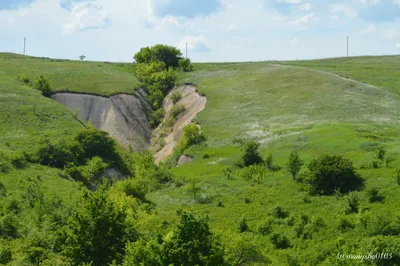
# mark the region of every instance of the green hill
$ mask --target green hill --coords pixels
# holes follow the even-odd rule
[[[207,138],[206,142],[189,148],[185,153],[195,158],[191,163],[169,170],[174,174],[174,183],[164,186],[157,186],[143,198],[137,194],[131,194],[132,187],[112,187],[118,192],[110,196],[121,209],[132,208],[131,218],[146,241],[159,234],[164,236],[177,225],[177,210],[182,209],[200,216],[208,215],[211,231],[221,238],[221,242],[232,256],[243,254],[251,265],[349,265],[337,259],[337,253],[358,254],[375,253],[390,249],[400,252],[400,245],[397,239],[400,213],[397,207],[400,197],[400,187],[393,177],[394,167],[400,164],[400,76],[400,57],[392,56],[317,60],[313,61],[195,64],[195,72],[179,73],[180,82],[192,82],[207,99],[207,106],[196,118]],[[21,81],[20,76],[25,75],[31,82],[41,75],[48,77],[54,90],[66,90],[107,95],[119,92],[130,92],[140,84],[134,76],[134,64],[87,62],[28,57],[2,53],[0,58],[0,167],[5,163],[10,167],[5,171],[0,171],[0,182],[7,188],[7,195],[0,203],[0,258],[3,246],[9,245],[13,253],[12,265],[35,264],[35,259],[40,258],[49,265],[63,265],[58,243],[62,237],[58,231],[76,208],[75,204],[86,187],[73,180],[65,177],[62,170],[33,163],[18,168],[18,159],[21,154],[35,150],[45,137],[55,140],[69,140],[84,128],[74,114],[61,105],[43,96]],[[338,154],[352,161],[358,173],[366,180],[364,189],[355,193],[359,199],[358,213],[345,213],[349,196],[338,193],[328,196],[311,196],[302,191],[302,184],[294,181],[285,168],[289,155],[295,149],[306,164],[323,154]],[[243,170],[234,165],[242,153],[239,146],[232,143],[236,138],[253,139],[261,143],[261,155],[265,158],[272,154],[274,165],[280,166],[281,171],[268,171],[262,183],[243,179]],[[4,234],[7,212],[18,222],[18,235],[10,238]],[[154,170],[136,168],[140,164],[151,165],[147,160],[134,158],[135,178]],[[381,197],[376,201],[370,202],[370,191],[376,187]],[[239,226],[245,217],[249,229],[240,234]],[[198,188],[196,200],[190,192],[193,185]],[[275,245],[278,238],[280,242],[287,240],[285,248]],[[228,167],[233,171],[229,179],[223,170]],[[380,149],[386,151],[382,159],[376,157]],[[141,206],[134,197],[146,202]],[[399,259],[398,253],[393,261],[395,266]],[[300,174],[308,168],[303,166]],[[190,181],[195,176],[198,181]]]

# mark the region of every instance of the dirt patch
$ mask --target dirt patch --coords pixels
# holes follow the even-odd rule
[[[64,93],[57,93],[52,95],[52,99],[62,104],[78,115],[80,119],[86,122],[90,122],[98,129],[106,131],[120,143],[125,148],[131,147],[135,151],[145,150],[150,145],[151,134],[147,114],[149,108],[148,103],[144,100],[145,94],[140,89],[135,96],[124,94],[115,95],[108,98],[100,96],[86,94]]]
[[[191,123],[198,113],[204,109],[206,105],[206,97],[199,95],[196,91],[196,87],[192,85],[185,85],[178,88],[173,89],[166,97],[163,102],[163,107],[165,114],[164,123],[160,127],[155,130],[154,134],[155,138],[159,138],[160,134],[165,128],[165,124],[166,120],[170,117],[172,109],[174,105],[172,99],[172,94],[177,92],[181,94],[182,97],[179,102],[175,103],[178,105],[182,105],[185,107],[185,111],[177,117],[176,121],[172,128],[172,131],[164,138],[165,144],[163,148],[155,154],[155,161],[157,164],[164,160],[171,155],[181,136],[183,127]]]

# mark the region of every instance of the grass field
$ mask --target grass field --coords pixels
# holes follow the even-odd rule
[[[195,157],[191,163],[172,169],[179,184],[150,193],[145,197],[155,204],[155,210],[166,223],[165,233],[175,225],[177,209],[188,210],[200,216],[209,215],[211,230],[221,236],[223,243],[229,244],[234,237],[246,237],[274,265],[325,265],[349,265],[336,259],[337,251],[347,252],[360,251],[385,233],[386,228],[400,222],[399,200],[400,190],[392,175],[394,165],[400,165],[400,75],[400,57],[361,57],[314,61],[196,64],[194,73],[180,74],[181,82],[193,82],[207,98],[206,108],[196,118],[207,138],[206,143],[192,147],[185,152]],[[32,80],[41,74],[50,79],[54,90],[67,90],[107,95],[119,92],[130,92],[139,84],[133,73],[133,65],[108,63],[68,61],[25,57],[11,54],[0,54],[0,154],[9,156],[33,149],[45,135],[54,138],[68,138],[83,127],[67,109],[20,82],[18,76],[24,74]],[[360,213],[344,214],[346,195],[322,196],[307,196],[284,168],[291,150],[296,150],[306,163],[323,154],[339,154],[352,160],[357,170],[366,180],[365,188],[357,193],[360,198]],[[68,209],[81,188],[73,182],[59,177],[59,170],[31,164],[26,169],[12,169],[0,178],[11,194],[24,199],[21,191],[32,182],[41,186],[47,198],[57,193]],[[243,179],[234,164],[241,154],[240,148],[231,142],[236,136],[260,141],[263,158],[271,152],[275,163],[283,168],[277,172],[270,172],[261,184]],[[268,237],[258,233],[259,226],[272,220],[271,232],[287,235],[292,248],[276,249]],[[378,168],[371,167],[376,151],[370,147],[384,146],[391,161],[387,167],[383,161]],[[187,190],[186,180],[197,176],[201,190],[199,194],[204,203],[195,202]],[[366,191],[376,186],[383,198],[380,202],[369,203]],[[296,234],[304,215],[310,217],[305,230],[309,230],[309,236],[303,239]],[[271,210],[279,204],[288,214],[283,218],[272,217]],[[250,231],[239,233],[239,224],[243,217],[247,219]],[[26,212],[26,229],[36,216]],[[228,179],[222,172],[227,167],[232,168],[232,179]],[[17,249],[22,243],[17,240],[12,244]]]
[[[63,91],[68,90],[70,91],[94,93],[102,95],[108,95],[119,92],[133,93],[133,89],[138,87],[139,83],[134,75],[134,68],[133,64],[122,63],[98,62],[84,62],[54,59],[27,57],[20,55],[0,53],[0,87],[9,87],[20,83],[19,76],[24,75],[29,78],[32,83],[42,74],[49,80],[54,91]]]

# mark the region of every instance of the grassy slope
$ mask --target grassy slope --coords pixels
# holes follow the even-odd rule
[[[132,93],[134,88],[140,85],[133,73],[133,65],[124,63],[119,64],[104,62],[86,62],[40,58],[36,58],[13,54],[4,53],[0,53],[0,75],[4,81],[5,77],[10,85],[18,81],[18,75],[26,75],[32,82],[38,78],[38,76],[43,75],[50,80],[53,90],[65,90],[94,93],[104,95],[109,95],[118,92],[123,92]]]
[[[321,60],[299,61],[293,61],[279,62],[282,64],[293,65],[313,68],[337,74],[342,76],[351,78],[355,80],[390,90],[395,92],[400,93],[400,80],[397,75],[400,71],[400,55],[398,56],[373,56],[342,58],[325,59]]]
[[[178,208],[185,208],[199,214],[209,214],[212,230],[237,234],[239,221],[243,216],[248,219],[255,241],[273,261],[278,262],[281,253],[307,256],[306,248],[318,247],[324,242],[334,242],[337,238],[336,228],[339,222],[337,217],[345,200],[332,197],[311,197],[311,203],[304,203],[299,187],[285,171],[272,174],[259,186],[238,177],[238,172],[234,169],[234,180],[227,180],[222,174],[222,168],[233,165],[241,151],[230,143],[235,136],[253,136],[263,143],[262,153],[271,152],[279,165],[283,165],[292,149],[299,149],[300,156],[307,162],[321,153],[339,153],[353,160],[357,167],[370,163],[373,153],[364,149],[370,143],[382,143],[395,160],[394,164],[400,162],[400,140],[398,115],[399,111],[399,97],[385,90],[375,89],[336,77],[305,68],[292,67],[266,63],[196,64],[196,71],[182,79],[195,82],[208,99],[206,109],[197,116],[208,138],[207,146],[194,147],[187,152],[195,155],[195,160],[189,164],[173,170],[179,179],[195,175],[200,177],[203,182],[204,195],[213,196],[213,203],[206,205],[195,204],[182,188],[170,188],[152,193],[147,196],[157,204],[157,211],[172,224],[176,217],[175,212]],[[0,61],[4,60],[5,64],[0,63],[0,151],[7,154],[33,148],[43,134],[65,137],[82,128],[66,109],[48,99],[41,97],[38,92],[20,84],[16,77],[22,73],[32,78],[42,74],[51,80],[54,88],[108,94],[121,91],[129,92],[137,83],[128,65],[28,58],[16,55],[0,54]],[[313,240],[299,241],[294,236],[293,228],[283,224],[275,226],[274,231],[286,232],[296,247],[285,251],[275,251],[267,238],[256,234],[257,225],[268,217],[269,209],[279,203],[297,219],[300,212],[323,218],[328,228],[315,236]],[[370,58],[370,64],[354,59],[345,72],[336,72],[334,58],[329,67],[321,68],[317,62],[284,62],[328,71],[394,90],[400,79],[396,77],[399,64],[397,57],[392,57],[394,64],[386,64],[379,58]],[[361,200],[368,213],[396,215],[400,192],[390,176],[392,169],[380,168],[359,171],[367,180],[366,187],[379,186],[381,193],[386,196],[384,203],[368,203],[365,192],[361,192]],[[23,170],[13,170],[0,178],[11,193],[18,193],[20,180],[39,176],[49,193],[57,192],[68,201],[69,194],[78,192],[73,183],[59,178],[56,170],[40,167],[29,167]],[[354,232],[348,232],[343,235],[346,240],[362,235],[363,231],[357,228]],[[378,66],[388,67],[384,74],[392,79],[382,79]],[[200,158],[203,152],[212,155],[207,159]],[[357,222],[357,215],[348,215],[350,220]],[[222,201],[225,207],[216,207],[217,201]],[[249,198],[252,202],[245,205],[244,198]]]
[[[306,163],[320,154],[329,153],[339,153],[352,160],[357,168],[371,163],[374,153],[366,149],[370,143],[378,143],[387,148],[389,155],[395,159],[392,165],[400,163],[400,138],[399,127],[400,97],[384,89],[375,88],[310,69],[266,63],[246,63],[242,64],[207,64],[197,65],[198,71],[189,74],[184,80],[198,84],[199,91],[206,94],[208,102],[205,110],[200,113],[197,118],[208,138],[207,145],[191,148],[188,152],[196,157],[192,163],[174,169],[174,173],[181,179],[195,175],[202,179],[203,195],[213,197],[213,203],[204,205],[194,203],[191,197],[181,188],[171,188],[150,194],[149,198],[157,204],[159,213],[172,221],[178,208],[188,209],[202,215],[209,215],[213,230],[238,234],[239,222],[243,216],[247,219],[256,243],[276,265],[283,264],[281,254],[288,254],[302,257],[303,262],[311,261],[319,256],[336,256],[329,253],[329,249],[338,238],[337,229],[345,202],[344,198],[337,199],[333,196],[325,197],[311,197],[311,203],[303,202],[304,194],[300,192],[299,187],[284,170],[269,175],[263,184],[256,184],[240,179],[238,170],[234,170],[234,180],[227,180],[222,173],[222,169],[227,166],[231,167],[240,154],[240,150],[231,144],[235,136],[253,137],[263,143],[262,154],[272,153],[277,163],[283,167],[291,150],[296,149]],[[298,221],[300,213],[323,218],[326,228],[309,240],[301,241],[295,237],[294,229],[283,221],[281,225],[276,225],[273,230],[287,234],[295,248],[284,251],[276,251],[267,237],[257,234],[257,226],[268,218],[268,211],[277,204],[282,205]],[[377,186],[385,197],[384,203],[369,203],[365,191],[360,192],[361,205],[365,207],[364,214],[383,215],[389,213],[394,216],[400,214],[395,206],[400,199],[400,187],[396,185],[392,177],[392,168],[371,169],[359,170],[366,179],[366,189]],[[358,227],[351,232],[343,233],[344,240],[349,241],[365,234],[365,229]],[[390,84],[398,84],[400,78],[396,78],[397,65],[385,74],[395,79]],[[349,220],[358,225],[358,215],[348,215]],[[360,73],[354,60],[352,73]],[[306,248],[320,252],[307,255]],[[225,207],[217,207],[217,201],[222,201]],[[202,158],[204,152],[212,156],[207,159]],[[370,83],[379,85],[379,74],[376,81]],[[359,81],[373,81],[373,77],[368,78]],[[244,198],[250,199],[251,203],[246,204]],[[362,62],[360,68],[368,68]]]

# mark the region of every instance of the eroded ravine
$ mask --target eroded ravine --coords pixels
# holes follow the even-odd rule
[[[206,98],[198,94],[194,85],[183,85],[172,90],[166,97],[163,102],[163,107],[165,115],[164,122],[156,129],[152,132],[149,123],[149,115],[151,108],[149,104],[146,100],[146,94],[144,90],[136,90],[135,95],[119,94],[110,97],[106,97],[90,94],[66,92],[59,92],[52,95],[52,99],[65,106],[72,111],[76,113],[81,120],[85,122],[90,122],[98,129],[106,131],[114,138],[125,148],[130,148],[134,151],[140,151],[151,148],[151,141],[152,135],[156,138],[163,138],[165,143],[162,148],[155,154],[155,162],[158,163],[164,160],[171,155],[181,136],[183,127],[193,121],[197,114],[205,108],[206,102]],[[178,116],[173,126],[169,129],[169,133],[164,137],[160,133],[165,127],[165,121],[170,115],[174,105],[171,97],[174,92],[180,93],[182,97],[177,104],[185,106],[185,111]]]

